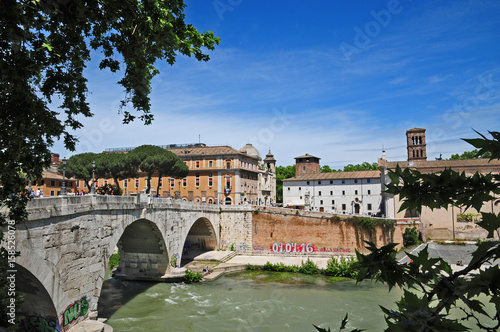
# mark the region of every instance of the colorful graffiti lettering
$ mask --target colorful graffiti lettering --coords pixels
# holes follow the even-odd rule
[[[214,241],[207,241],[205,242],[206,246],[206,249],[214,250],[216,247],[216,242]]]
[[[237,243],[233,244],[233,247],[236,252],[241,252],[243,253],[251,251],[251,247],[248,245],[244,243]]]
[[[89,305],[85,296],[79,300],[69,305],[63,313],[61,321],[64,329],[70,324],[74,322],[79,318],[85,316],[88,311]]]
[[[344,247],[333,248],[329,247],[329,248],[324,247],[320,248],[317,247],[311,243],[304,243],[300,244],[296,243],[283,243],[274,243],[270,244],[270,251],[274,253],[304,253],[327,252],[345,252],[349,253],[351,252],[350,248],[342,248]]]
[[[170,263],[172,267],[177,267],[177,263],[179,258],[179,254],[175,253],[177,254],[173,254],[171,258]]]
[[[29,331],[50,332],[60,332],[61,330],[58,322],[56,317],[48,317],[30,316],[26,321],[22,323],[24,326],[28,325],[28,328],[25,329]]]
[[[254,252],[255,251],[264,251],[264,247],[263,245],[259,245],[255,244],[252,247]]]
[[[326,247],[319,248],[318,252],[342,252],[351,253],[351,249],[349,248],[338,247],[336,248],[328,247]]]

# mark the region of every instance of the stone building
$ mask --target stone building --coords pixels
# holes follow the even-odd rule
[[[419,217],[421,221],[421,230],[424,238],[439,239],[471,239],[484,238],[487,233],[475,224],[479,219],[479,214],[473,209],[466,210],[450,206],[446,209],[437,209],[431,210],[425,206],[419,216],[416,211],[398,211],[402,203],[398,196],[382,193],[382,214],[390,218]],[[378,162],[381,173],[381,179],[385,191],[385,184],[390,183],[389,172],[397,167],[415,169],[422,173],[434,173],[442,171],[446,168],[450,168],[458,172],[464,172],[468,175],[472,175],[477,172],[500,174],[500,160],[479,159],[459,160],[427,160],[425,134],[425,129],[414,128],[406,132],[408,157],[406,161],[386,161],[385,151]],[[480,211],[500,213],[500,199],[485,204]]]
[[[338,172],[320,172],[319,162],[320,158],[307,154],[295,158],[296,162],[296,177],[283,180],[283,206],[285,207],[333,213],[341,214],[364,215],[378,215],[380,212],[381,194],[380,171],[376,170],[372,171]]]
[[[215,204],[240,205],[238,204],[269,205],[276,201],[275,168],[275,158],[269,151],[264,167],[260,164],[262,159],[257,149],[248,143],[238,151],[230,146],[207,146],[203,143],[181,145],[177,144],[160,146],[176,154],[189,168],[189,175],[182,179],[171,178],[167,175],[163,177],[158,190],[158,177],[154,175],[151,180],[151,194],[180,199],[187,201]],[[138,177],[119,181],[120,186],[124,191],[124,195],[136,195],[140,193],[145,193],[147,187],[145,174],[139,173]],[[98,179],[96,185],[101,186],[111,183],[112,179]],[[107,149],[106,152],[127,152],[134,148],[124,148],[122,149]]]

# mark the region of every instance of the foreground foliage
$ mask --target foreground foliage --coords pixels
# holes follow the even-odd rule
[[[396,286],[404,289],[404,293],[395,310],[382,308],[387,324],[386,331],[466,331],[465,321],[472,322],[479,330],[496,331],[500,329],[500,270],[495,261],[500,258],[500,242],[493,237],[500,227],[500,214],[481,212],[482,218],[477,224],[487,230],[489,241],[479,242],[470,262],[464,269],[454,272],[448,263],[439,258],[430,258],[427,247],[416,255],[406,253],[413,262],[401,264],[396,259],[395,243],[378,248],[372,243],[366,241],[369,254],[357,253],[359,273],[357,277],[358,282],[368,279],[386,283],[390,289]],[[495,199],[500,193],[500,175],[486,174],[476,174],[470,176],[447,169],[437,174],[422,174],[415,170],[397,168],[390,176],[391,180],[387,192],[399,196],[403,202],[400,211],[408,209],[417,209],[420,213],[422,206],[447,209],[450,205],[467,208],[472,207],[479,212],[484,203]],[[491,159],[500,159],[500,132],[491,132],[492,140],[480,134],[481,138],[465,140],[479,149],[479,154],[491,153]],[[479,295],[485,296],[495,310],[491,315],[486,312],[484,301],[477,300]],[[463,312],[463,318],[457,319],[449,316],[451,308]],[[347,315],[342,322],[341,330],[347,327]],[[317,328],[319,332],[327,330]]]

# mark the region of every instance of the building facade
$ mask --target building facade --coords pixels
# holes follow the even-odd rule
[[[189,174],[183,179],[172,178],[167,175],[162,178],[159,184],[157,176],[153,175],[151,182],[151,194],[163,197],[168,197],[201,203],[235,205],[243,204],[262,205],[271,205],[276,201],[275,161],[272,155],[266,164],[262,167],[260,154],[251,144],[247,144],[239,150],[226,146],[207,146],[201,142],[196,144],[176,145],[161,146],[175,154],[186,163],[189,168]],[[146,174],[140,173],[135,178],[120,180],[119,186],[123,189],[123,195],[134,195],[147,192]],[[113,179],[98,179],[96,185],[101,186],[113,183]],[[133,148],[125,148],[123,149],[107,149],[106,152],[127,152]]]
[[[332,172],[320,173],[319,160],[321,159],[307,154],[300,157],[296,157],[296,177],[283,180],[283,206],[285,207],[341,214],[376,216],[380,213],[381,195],[381,182],[380,171]]]
[[[424,206],[421,212],[405,210],[399,211],[402,203],[398,196],[382,193],[382,214],[390,218],[405,218],[419,217],[421,222],[421,231],[424,238],[451,240],[458,239],[467,239],[474,240],[478,238],[485,238],[486,232],[475,224],[479,219],[479,213],[473,209],[466,209],[450,206],[446,209],[430,209]],[[407,131],[407,143],[408,159],[404,161],[387,161],[384,152],[378,163],[382,178],[383,190],[385,190],[385,185],[391,182],[389,172],[397,167],[414,169],[424,174],[436,173],[448,168],[458,172],[465,172],[466,175],[470,176],[477,172],[484,173],[500,174],[500,160],[479,159],[459,160],[427,160],[425,137],[425,129],[414,128]],[[494,200],[483,205],[481,212],[500,213],[500,200]],[[469,217],[465,217],[468,213]]]

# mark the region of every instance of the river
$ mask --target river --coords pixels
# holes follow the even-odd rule
[[[332,282],[327,278],[312,276],[245,272],[219,278],[212,282],[192,284],[150,283],[109,280],[104,285],[99,306],[100,315],[109,318],[108,322],[117,332],[128,331],[316,331],[313,324],[338,330],[343,317],[349,312],[349,328],[363,328],[372,331],[380,331],[386,326],[379,304],[393,309],[401,294],[397,288],[389,293],[386,286],[369,282],[364,282],[357,285],[351,280]]]

